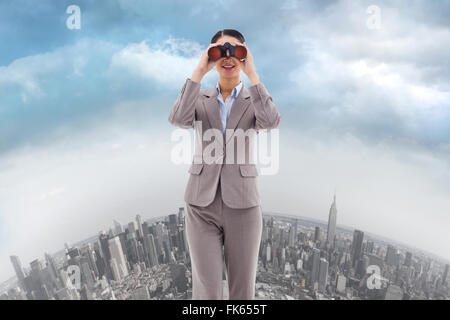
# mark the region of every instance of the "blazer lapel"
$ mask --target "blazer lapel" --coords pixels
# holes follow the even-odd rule
[[[249,94],[247,88],[243,85],[239,94],[233,104],[231,110],[230,115],[227,121],[226,129],[235,129],[239,121],[249,106],[250,104]],[[231,135],[226,139],[225,143],[226,145],[233,135]],[[225,134],[226,137],[226,131]]]
[[[220,107],[219,102],[217,99],[218,94],[214,86],[212,88],[205,90],[204,94],[207,98],[205,101],[205,105],[204,105],[207,116],[212,128],[218,129],[221,133],[222,131],[222,126],[220,114]]]
[[[216,128],[222,132],[222,123],[220,113],[220,105],[218,99],[217,100],[218,93],[214,85],[214,87],[208,89],[203,93],[207,98],[204,105],[207,116],[212,128]],[[226,129],[235,129],[239,121],[249,106],[250,104],[250,95],[247,88],[243,85],[239,94],[233,104],[230,114],[229,118],[227,121]],[[232,135],[225,141],[226,135],[226,130],[223,136],[224,140],[226,145],[228,142]]]

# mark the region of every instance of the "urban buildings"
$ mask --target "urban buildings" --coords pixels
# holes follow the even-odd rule
[[[449,262],[432,257],[414,248],[404,248],[401,244],[388,242],[359,230],[337,226],[336,196],[334,196],[326,223],[301,217],[264,213],[256,283],[255,299],[334,299],[338,300],[361,299],[449,299]],[[177,213],[147,221],[140,215],[136,215],[135,219],[124,225],[115,220],[108,231],[100,231],[97,235],[70,246],[66,243],[64,249],[54,254],[45,253],[43,260],[35,259],[29,263],[29,268],[24,268],[18,256],[12,255],[10,259],[17,278],[9,286],[0,285],[0,299],[53,299],[57,300],[78,299],[140,299],[190,299],[192,291],[190,259],[184,224],[184,208],[180,207]],[[227,298],[226,274],[224,273],[224,297]],[[327,229],[326,238],[321,231]]]

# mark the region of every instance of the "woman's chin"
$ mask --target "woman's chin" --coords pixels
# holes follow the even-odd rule
[[[239,72],[221,72],[220,75],[222,78],[236,78],[234,77],[239,76]]]

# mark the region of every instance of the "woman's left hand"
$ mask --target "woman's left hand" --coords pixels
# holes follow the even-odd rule
[[[253,61],[253,57],[250,51],[245,42],[242,44],[247,50],[247,57],[243,60],[245,61],[239,61],[241,60],[237,59],[239,62],[241,70],[250,78],[256,75],[256,72]]]

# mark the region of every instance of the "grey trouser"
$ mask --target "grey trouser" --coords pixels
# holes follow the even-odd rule
[[[204,208],[186,203],[186,235],[190,254],[192,269],[192,299],[197,300],[204,299],[223,300],[223,288],[222,284],[223,264],[225,260],[229,292],[229,300],[254,300],[256,275],[260,243],[262,231],[262,212],[260,206],[242,209],[234,209],[226,206],[221,197],[220,180],[215,197],[212,203]]]

